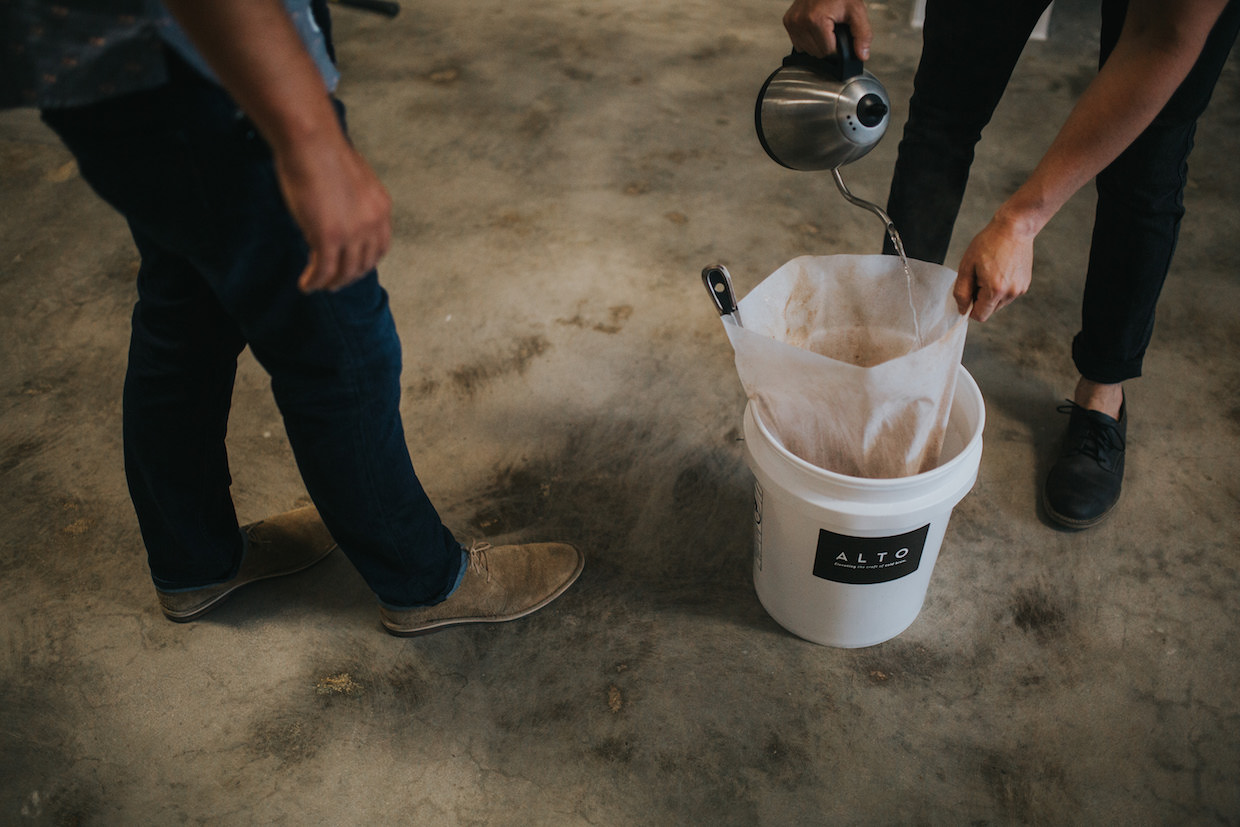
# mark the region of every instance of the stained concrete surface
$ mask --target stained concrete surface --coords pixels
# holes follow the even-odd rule
[[[753,95],[786,50],[780,4],[548,0],[520,3],[411,2],[394,21],[338,9],[338,39],[354,136],[395,197],[396,245],[382,267],[405,345],[404,410],[415,465],[450,524],[466,538],[572,540],[589,555],[581,582],[551,608],[522,622],[400,641],[382,633],[372,597],[340,554],[306,573],[246,589],[202,622],[175,626],[158,615],[121,470],[119,400],[136,258],[122,222],[88,192],[67,154],[28,112],[0,115],[0,303],[2,310],[0,697],[0,823],[18,824],[328,823],[491,824],[1233,824],[1240,821],[1240,608],[1237,218],[1240,88],[1233,58],[1198,133],[1181,244],[1162,302],[1145,378],[1131,384],[1129,474],[1115,517],[1085,534],[1054,531],[1039,514],[1036,494],[1064,421],[1053,409],[1074,383],[1070,358],[1094,196],[1082,191],[1039,238],[1032,293],[970,333],[964,361],[984,391],[988,417],[979,483],[954,513],[921,617],[898,639],[860,651],[825,648],[794,638],[768,618],[751,589],[751,482],[738,432],[744,402],[726,340],[697,275],[706,262],[726,262],[742,294],[794,255],[877,252],[878,222],[840,199],[825,175],[787,172],[764,158],[751,130]],[[980,151],[951,258],[1029,170],[1094,70],[1095,3],[1060,1],[1048,42],[1031,44]],[[306,501],[264,375],[247,355],[239,376],[229,439],[239,514],[249,521]],[[845,170],[856,194],[883,201],[920,43],[905,3],[871,4],[878,37],[870,67],[890,88],[897,125],[875,152]]]

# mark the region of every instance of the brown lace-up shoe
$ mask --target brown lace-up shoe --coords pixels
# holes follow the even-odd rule
[[[470,548],[468,566],[458,589],[444,601],[434,606],[400,610],[381,607],[382,624],[391,634],[404,637],[418,635],[461,624],[506,622],[526,616],[544,607],[566,591],[579,576],[584,566],[584,555],[573,546],[561,543],[548,543],[492,547],[484,543]]]
[[[336,546],[314,507],[309,506],[284,513],[243,527],[248,539],[248,545],[237,575],[227,582],[189,591],[173,592],[157,590],[160,607],[167,618],[177,622],[192,621],[219,605],[227,596],[240,587],[259,580],[291,574],[306,569],[325,558]]]

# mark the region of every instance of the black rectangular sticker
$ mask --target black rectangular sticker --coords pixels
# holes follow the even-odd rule
[[[833,533],[825,529],[820,529],[813,573],[817,577],[835,582],[851,584],[874,584],[892,581],[913,573],[918,569],[930,526],[928,525],[898,536],[861,538]]]

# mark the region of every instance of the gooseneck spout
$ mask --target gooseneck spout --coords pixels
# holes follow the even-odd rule
[[[871,212],[880,218],[902,261],[906,259],[902,243],[899,235],[895,230],[894,224],[886,212],[877,205],[853,195],[844,182],[838,166],[830,171],[839,191],[848,202]]]

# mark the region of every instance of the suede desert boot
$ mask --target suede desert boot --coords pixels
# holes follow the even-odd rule
[[[396,636],[415,636],[462,624],[506,622],[526,616],[546,606],[566,591],[580,575],[584,566],[584,555],[573,546],[562,543],[541,543],[492,547],[486,543],[474,545],[468,552],[467,568],[457,589],[445,601],[433,606],[399,610],[380,606],[382,622],[387,631]]]
[[[323,559],[337,546],[312,505],[281,514],[243,527],[247,540],[243,558],[237,575],[230,581],[197,589],[171,592],[156,589],[160,606],[167,619],[178,622],[188,622],[196,619],[217,606],[236,589],[256,581],[290,574],[306,569]]]

